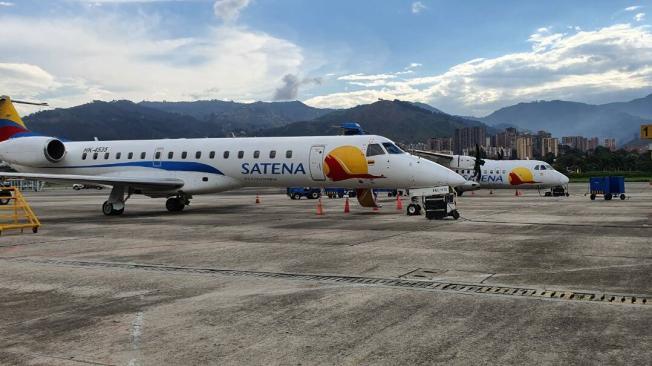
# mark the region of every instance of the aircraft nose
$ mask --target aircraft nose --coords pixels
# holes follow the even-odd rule
[[[468,182],[465,178],[451,170],[449,170],[447,178],[448,180],[447,186],[448,185],[452,187],[458,187],[466,184]]]
[[[569,183],[569,178],[563,174],[558,172],[559,176],[560,183],[563,185],[565,185]]]

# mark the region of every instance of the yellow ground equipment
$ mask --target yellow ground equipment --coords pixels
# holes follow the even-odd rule
[[[35,234],[40,226],[40,222],[18,188],[14,187],[6,187],[2,186],[0,189],[0,236],[5,230],[20,229],[21,234],[25,228],[31,228]]]

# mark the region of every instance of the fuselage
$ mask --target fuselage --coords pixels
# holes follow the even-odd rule
[[[475,158],[468,156],[459,156],[455,155],[450,164],[450,168],[468,180],[476,180],[479,184],[479,188],[500,189],[512,188],[527,189],[549,188],[567,185],[569,181],[568,177],[557,171],[549,164],[543,161],[533,160],[499,160],[483,159],[485,163],[481,167],[481,178],[474,177],[474,168]]]
[[[135,177],[178,178],[184,181],[182,191],[191,194],[218,192],[241,187],[252,186],[280,187],[295,186],[361,188],[415,188],[447,185],[454,186],[463,183],[463,178],[451,170],[433,162],[401,151],[390,139],[374,135],[352,136],[274,137],[182,139],[65,142],[65,155],[59,162],[40,161],[37,165],[26,159],[27,152],[15,147],[29,139],[42,137],[21,137],[0,143],[0,158],[8,163],[19,172],[32,173],[121,176]],[[148,194],[159,196],[174,193],[157,191]],[[42,151],[35,152],[42,155]]]

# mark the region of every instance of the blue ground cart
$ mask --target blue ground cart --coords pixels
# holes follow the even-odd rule
[[[590,199],[595,200],[597,196],[603,196],[605,200],[610,200],[615,197],[618,197],[622,200],[626,200],[625,191],[624,177],[620,176],[606,176],[604,177],[591,177],[589,182],[590,194]]]

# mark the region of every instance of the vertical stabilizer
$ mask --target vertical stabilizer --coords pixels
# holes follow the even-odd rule
[[[17,101],[12,102],[11,98],[7,96],[0,96],[0,142],[15,137],[32,135],[20,117],[13,104],[14,103],[18,103],[34,105],[46,106],[46,103],[36,103]]]

